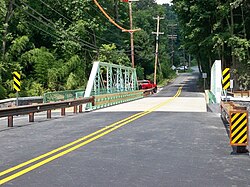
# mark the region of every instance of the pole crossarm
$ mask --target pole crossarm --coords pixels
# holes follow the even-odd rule
[[[127,30],[122,30],[122,32],[126,32],[133,33],[139,31],[141,31],[141,28],[137,28],[139,29]]]

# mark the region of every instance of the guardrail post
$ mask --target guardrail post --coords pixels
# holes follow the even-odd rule
[[[92,100],[91,104],[92,102],[92,106],[95,106],[95,97],[93,95]]]
[[[61,116],[65,116],[65,108],[61,108]]]
[[[79,113],[82,113],[82,110],[83,106],[81,105],[79,105]]]
[[[29,113],[29,122],[34,122],[34,113]]]
[[[13,116],[8,116],[8,127],[13,127]]]
[[[74,108],[73,113],[77,113],[77,106],[78,105],[74,106]]]
[[[51,119],[51,110],[47,110],[47,119]]]

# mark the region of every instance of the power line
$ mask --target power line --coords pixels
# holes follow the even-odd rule
[[[22,10],[25,14],[30,16],[38,21],[44,25],[58,32],[59,30],[45,22],[39,18],[27,11],[20,6],[18,5],[14,2],[13,3],[14,5]],[[28,24],[32,26],[49,35],[55,38],[62,38],[62,36],[59,36],[51,33],[47,31],[46,31],[40,27],[37,26],[29,22],[25,22]],[[98,53],[99,49],[99,48],[94,47],[86,45],[86,43],[80,42],[84,40],[80,40],[80,41],[78,41],[81,45],[86,47],[86,46],[94,50],[89,50],[85,48],[85,50],[93,53]],[[49,22],[53,24],[53,22],[52,22],[41,14],[27,5],[29,7],[27,8],[29,8],[35,12],[43,18]],[[122,51],[124,50],[118,51],[119,50],[115,51],[119,53],[125,53],[130,51]],[[76,39],[70,38],[71,39],[75,40],[76,42]],[[27,4],[23,3],[24,4],[26,5]],[[92,51],[95,50],[97,51]],[[86,42],[85,40],[84,42]]]
[[[114,34],[120,38],[123,39],[127,39],[127,38],[118,34],[113,32],[112,30],[108,29],[106,30],[108,31],[113,34]],[[100,11],[98,11],[95,7],[90,4],[91,8],[95,10],[95,12],[96,12],[102,17],[106,19],[106,18],[102,13],[101,15]],[[87,13],[90,17],[94,18],[94,17]],[[107,25],[108,25],[106,21],[105,23]]]
[[[57,36],[48,32],[41,28],[29,22],[26,23],[36,28],[49,35],[55,38],[60,38],[60,36]],[[85,50],[93,53],[97,53],[97,51],[89,50],[85,48]],[[83,46],[85,46],[84,43]],[[82,44],[81,42],[80,44]]]
[[[70,19],[63,15],[59,12],[54,9],[49,5],[43,1],[42,0],[38,0],[53,11],[55,12],[62,17],[71,23],[72,23],[74,22],[70,20]],[[93,36],[100,39],[101,40],[107,42],[111,44],[115,42],[112,42],[110,41],[95,35],[87,30],[85,31],[87,32]],[[92,16],[86,12],[87,14],[93,18],[93,16]],[[117,44],[115,45],[123,47],[121,45]]]
[[[63,38],[59,36],[57,36],[55,35],[47,31],[46,31],[43,29],[29,22],[26,22],[29,24],[45,33],[50,35],[51,36],[55,38]],[[52,27],[38,18],[28,12],[24,10],[23,10],[26,14],[31,16],[32,17],[36,19],[40,22],[44,24],[46,26],[51,28],[56,31],[59,31],[57,30],[53,27]],[[87,47],[85,46],[90,47],[86,45],[86,44],[79,41],[78,41],[82,46]],[[89,50],[85,48],[86,51],[94,52],[97,53],[97,52]],[[20,6],[14,3],[15,6],[21,8]],[[98,50],[98,48],[91,48],[94,50]]]
[[[141,29],[135,29],[131,30],[133,29],[128,30],[130,29],[126,29],[121,26],[114,21],[105,11],[97,1],[98,0],[92,0],[94,1],[96,5],[100,10],[106,17],[111,23],[124,32],[131,32],[129,33],[134,32],[139,30]]]
[[[30,9],[36,13],[44,19],[53,25],[55,24],[50,20],[31,7],[25,3],[21,0],[18,0]],[[44,24],[49,27],[56,31],[60,31],[54,27],[53,27],[42,21],[38,18],[32,14],[25,10],[22,10],[31,16]],[[92,44],[79,38],[77,39],[84,43],[84,45],[88,47],[93,49],[97,49],[96,46],[95,46]],[[15,3],[12,3],[16,6],[20,8],[21,8],[20,6]],[[65,33],[67,36],[68,37],[69,37],[67,33],[65,31]]]

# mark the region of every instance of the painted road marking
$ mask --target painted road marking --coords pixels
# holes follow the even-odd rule
[[[37,163],[8,176],[0,180],[0,185],[12,180],[29,172],[56,159],[65,155],[87,144],[96,140],[129,123],[135,120],[153,112],[159,108],[165,105],[173,100],[181,94],[182,87],[179,87],[179,88],[176,94],[172,97],[166,101],[161,103],[150,109],[136,114],[105,127],[97,131],[79,139],[63,146],[44,154],[32,159],[13,167],[8,169],[1,172],[0,171],[0,176],[4,176],[5,175],[37,161],[38,161]],[[40,161],[41,159],[45,158],[44,160]],[[63,152],[58,152],[61,151]]]

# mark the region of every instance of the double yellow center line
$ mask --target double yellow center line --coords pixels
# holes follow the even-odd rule
[[[0,177],[4,177],[0,180],[0,185],[5,183],[18,177],[52,161],[69,153],[89,143],[94,141],[107,134],[127,124],[152,112],[165,105],[173,100],[181,94],[182,87],[179,87],[179,88],[176,94],[172,97],[164,102],[161,103],[150,109],[136,114],[105,127],[95,132],[90,134],[70,143],[65,145],[46,153],[27,161],[8,169],[1,172],[0,173]],[[24,167],[28,165],[32,165],[25,168]],[[8,173],[9,175],[5,177]],[[25,169],[20,169],[23,168]]]

